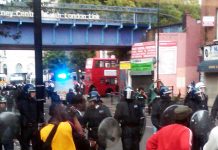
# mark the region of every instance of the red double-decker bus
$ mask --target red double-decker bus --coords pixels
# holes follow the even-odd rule
[[[88,58],[86,61],[85,76],[85,80],[84,78],[85,84],[85,90],[87,95],[91,90],[94,86],[95,87],[101,96],[105,96],[108,93],[114,92],[118,92],[119,88],[119,82],[118,84],[119,78],[119,69],[118,60],[115,58]]]

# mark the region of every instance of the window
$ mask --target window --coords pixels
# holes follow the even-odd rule
[[[3,66],[3,73],[7,75],[7,65],[5,63]]]
[[[16,66],[16,73],[22,73],[22,66],[19,62]]]
[[[100,61],[99,60],[95,61],[95,67],[98,68],[103,68],[104,66],[104,61]]]
[[[111,66],[110,61],[105,61],[105,66],[106,68],[110,68]]]

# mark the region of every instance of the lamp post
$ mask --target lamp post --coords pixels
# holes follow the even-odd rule
[[[43,122],[44,121],[44,117],[42,115],[44,112],[44,90],[43,77],[42,58],[42,33],[41,14],[41,0],[33,0],[33,4],[34,20],[34,39],[35,57],[35,63],[36,81],[35,79],[36,90],[37,108],[38,113],[37,111],[38,120],[39,122]]]
[[[159,77],[159,40],[160,42],[159,38],[160,34],[159,36],[160,29],[159,31],[160,21],[160,0],[157,0],[157,10],[158,8],[157,13],[157,37],[156,41],[157,47],[156,49],[157,53],[156,59],[158,60],[156,60],[157,66],[156,71],[157,85],[158,90],[160,88]]]

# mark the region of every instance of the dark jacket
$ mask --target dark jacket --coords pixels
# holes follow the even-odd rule
[[[21,126],[24,127],[35,125],[37,125],[38,121],[37,110],[37,103],[35,99],[27,97],[24,97],[24,98],[19,104],[18,108],[21,116],[20,115],[21,121]]]
[[[99,105],[99,107],[97,108],[88,108],[85,112],[83,117],[83,121],[82,122],[83,126],[87,127],[88,131],[88,137],[93,139],[96,140],[97,138],[97,131],[100,124],[102,120],[106,118],[106,117],[110,117],[112,116],[108,113],[108,109],[106,109],[103,107]]]
[[[176,102],[171,101],[171,98],[169,97],[165,98],[167,97],[163,98],[164,97],[160,98],[155,99],[155,100],[152,105],[151,120],[153,125],[158,129],[160,129],[161,125],[160,120],[161,120],[161,116],[165,109],[169,106],[175,103]]]

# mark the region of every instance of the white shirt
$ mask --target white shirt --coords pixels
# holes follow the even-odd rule
[[[209,138],[206,144],[204,145],[203,150],[218,150],[218,126],[217,126],[213,128],[210,133]]]

